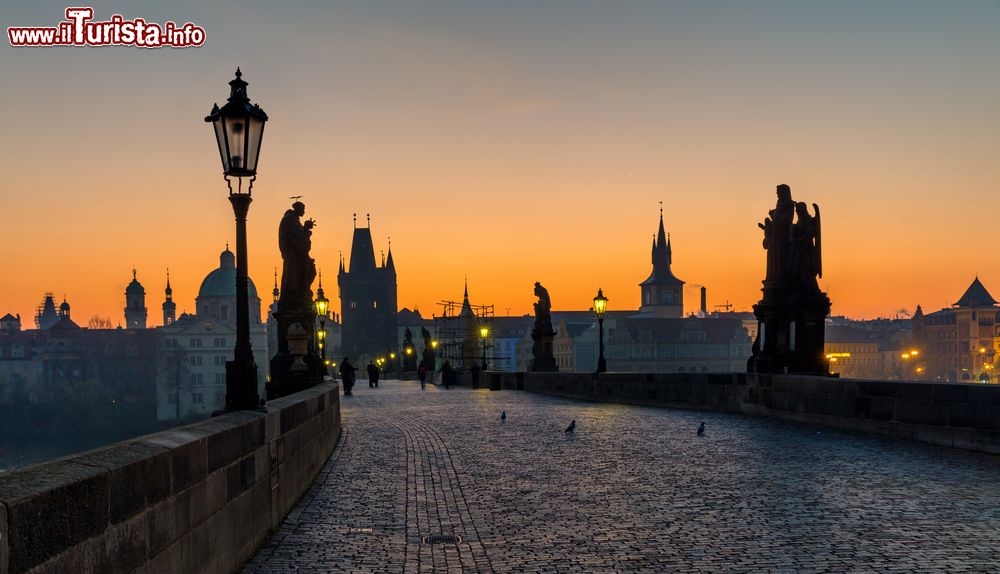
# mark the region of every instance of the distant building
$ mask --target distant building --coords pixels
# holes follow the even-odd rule
[[[998,353],[1000,349],[1000,307],[977,277],[954,305],[925,315],[919,305],[912,319],[913,339],[914,345],[922,354],[924,377],[931,380],[970,382],[997,382],[996,370]]]
[[[909,322],[900,320],[890,321],[879,319],[868,321],[844,321],[832,322],[826,325],[824,351],[830,362],[830,371],[844,378],[861,379],[897,380],[919,378],[923,371],[919,358],[919,352],[910,360],[910,351],[913,347]]]
[[[665,232],[661,208],[658,232],[652,244],[652,271],[648,278],[640,284],[641,290],[641,301],[640,312],[655,318],[683,318],[683,290],[684,282],[676,277],[671,270],[672,258],[672,250],[669,237]]]
[[[611,332],[606,347],[607,366],[609,371],[656,372],[730,372],[745,371],[750,352],[751,340],[741,321],[737,319],[702,319],[694,318],[676,319],[639,317],[622,319]]]
[[[133,271],[133,279],[126,288],[125,294],[126,298],[126,305],[124,312],[126,323],[126,329],[145,329],[147,325],[147,309],[145,303],[145,292],[143,286],[137,281],[135,268]]]
[[[35,321],[36,328],[41,329],[47,329],[51,327],[57,322],[59,318],[54,301],[53,293],[45,293],[43,301],[36,310]]]
[[[168,269],[165,291],[165,299],[162,305],[163,319],[162,325],[167,326],[173,323],[176,319],[176,304],[172,299],[172,289],[170,284],[169,271]]]
[[[21,331],[21,324],[20,315],[14,316],[9,313],[0,318],[0,332],[9,333],[15,333]]]
[[[381,266],[376,265],[373,242],[370,227],[356,228],[353,237],[349,266],[346,270],[341,260],[338,277],[339,295],[341,302],[341,354],[350,358],[355,365],[364,365],[371,359],[398,351],[399,345],[397,338],[397,292],[396,273],[390,244],[387,258],[383,260]]]
[[[236,280],[235,257],[228,247],[220,255],[220,265],[204,278],[195,301],[196,314],[184,314],[158,330],[156,386],[156,415],[158,420],[172,420],[205,416],[225,406],[225,363],[233,359],[236,334]],[[258,393],[263,397],[270,359],[267,329],[260,316],[260,301],[254,281],[248,278],[250,310],[250,339],[258,376]],[[169,295],[172,302],[172,290]]]

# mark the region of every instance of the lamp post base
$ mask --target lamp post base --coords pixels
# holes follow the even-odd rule
[[[237,410],[256,409],[261,407],[263,403],[257,391],[257,368],[252,358],[246,359],[235,359],[226,363],[226,410]]]

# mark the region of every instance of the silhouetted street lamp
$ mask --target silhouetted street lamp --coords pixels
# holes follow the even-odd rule
[[[485,325],[480,327],[480,336],[481,334],[483,348],[482,353],[482,370],[485,371],[487,370],[487,340],[489,333],[489,328]]]
[[[317,297],[314,304],[319,324],[319,329],[317,333],[317,342],[320,352],[320,356],[325,374],[327,366],[326,355],[326,337],[327,333],[325,328],[329,306],[329,301],[325,296],[322,286],[322,277],[320,272],[319,281],[319,285],[317,291]]]
[[[606,372],[607,368],[604,353],[603,324],[604,316],[606,311],[608,299],[604,295],[600,287],[598,293],[593,300],[593,304],[594,310],[598,318],[599,326],[599,355],[596,372],[601,373]]]
[[[226,410],[259,408],[263,402],[257,392],[257,367],[254,362],[249,333],[249,311],[246,218],[251,200],[252,185],[255,180],[264,126],[268,118],[262,109],[248,99],[246,91],[247,83],[241,79],[242,75],[238,67],[235,79],[229,82],[231,93],[226,104],[221,109],[216,103],[204,121],[212,122],[222,162],[224,177],[229,188],[229,199],[233,207],[236,220],[236,303],[237,333],[233,360],[226,363]],[[232,177],[237,179],[237,190],[233,192]],[[243,186],[245,177],[248,179],[245,192]]]

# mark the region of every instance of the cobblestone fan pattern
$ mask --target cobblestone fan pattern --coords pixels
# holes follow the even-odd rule
[[[426,388],[410,382],[387,381],[377,390],[358,385],[355,397],[344,397],[343,440],[317,481],[243,573],[417,572],[1000,572],[1000,457],[738,415],[585,403],[512,391]],[[707,422],[705,436],[695,436],[699,421]],[[578,422],[574,434],[563,433],[572,418]]]

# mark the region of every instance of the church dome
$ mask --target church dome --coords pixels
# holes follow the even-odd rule
[[[198,297],[236,297],[236,275],[235,256],[228,248],[220,254],[220,267],[210,272],[203,281],[200,287]],[[249,277],[249,297],[251,301],[259,299],[254,282]]]
[[[61,312],[69,312],[70,310],[70,306],[66,300],[64,299],[59,308]]]
[[[137,280],[136,276],[136,272],[133,268],[133,279],[128,285],[126,289],[126,295],[144,295],[144,288]]]

